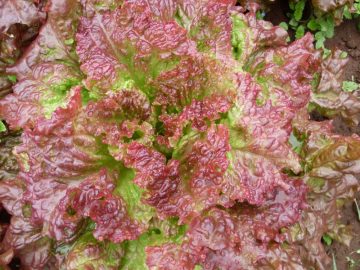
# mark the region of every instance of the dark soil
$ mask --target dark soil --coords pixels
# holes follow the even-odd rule
[[[289,2],[286,0],[277,0],[279,1],[270,2],[268,6],[268,12],[266,13],[265,20],[270,21],[275,25],[277,25],[281,23],[282,22],[287,22],[289,18],[285,15],[290,11],[289,6]]]
[[[347,52],[349,57],[349,61],[347,66],[345,70],[345,79],[350,80],[353,78],[355,81],[360,82],[360,32],[356,29],[356,20],[346,20],[339,26],[336,29],[334,38],[331,39],[326,42],[326,46],[330,49],[334,48],[338,48],[342,50]]]
[[[344,80],[353,80],[360,83],[360,33],[356,27],[357,21],[353,20],[346,20],[341,25],[336,28],[334,37],[326,42],[326,47],[330,49],[337,48],[347,52],[349,57],[349,61],[344,72]],[[345,224],[350,225],[353,229],[354,237],[350,247],[345,246],[336,242],[325,249],[331,258],[334,253],[337,267],[338,270],[360,270],[360,256],[357,252],[358,250],[360,254],[360,223],[356,208],[355,203],[351,202],[344,207],[342,221]],[[281,0],[270,5],[270,9],[265,19],[277,24],[288,21],[286,14],[289,10],[287,0]],[[340,118],[336,118],[334,122],[335,129],[337,133],[345,135],[350,135],[354,133],[360,134],[360,126],[356,127],[350,127]],[[327,120],[318,114],[312,115],[313,119],[318,121]],[[360,207],[360,194],[357,195],[357,200]],[[329,266],[329,270],[334,267]]]

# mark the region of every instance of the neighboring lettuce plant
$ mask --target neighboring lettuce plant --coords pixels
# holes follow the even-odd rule
[[[359,125],[360,117],[360,92],[358,88],[358,84],[352,81],[347,81],[341,82],[341,78],[343,77],[343,72],[348,60],[345,53],[335,49],[327,58],[322,61],[321,68],[321,76],[320,73],[315,74],[313,83],[314,89],[311,95],[311,103],[309,109],[311,110],[315,109],[324,116],[331,118],[336,116],[340,116],[350,125],[355,127]]]
[[[351,229],[340,223],[341,206],[360,188],[356,175],[360,173],[360,138],[355,135],[348,137],[333,134],[331,121],[317,122],[309,120],[308,106],[319,106],[331,116],[341,114],[352,119],[353,109],[335,102],[341,90],[341,71],[346,60],[334,52],[325,62],[313,45],[311,33],[288,45],[286,30],[257,18],[257,5],[251,3],[246,9],[236,5],[233,0],[184,0],[90,1],[54,0],[46,3],[47,20],[34,40],[16,64],[7,68],[7,74],[17,77],[13,92],[0,101],[0,116],[14,130],[23,129],[21,143],[13,149],[20,168],[19,174],[10,173],[0,183],[0,201],[11,217],[11,224],[1,224],[2,237],[0,263],[5,269],[13,258],[19,258],[23,269],[140,269],[309,269],[313,267],[325,270],[330,261],[320,240],[326,235],[347,245],[351,239]],[[345,92],[355,107],[360,104],[354,92]]]

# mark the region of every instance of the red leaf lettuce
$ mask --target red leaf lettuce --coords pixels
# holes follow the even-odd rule
[[[0,200],[3,208],[12,216],[10,224],[1,224],[0,264],[8,265],[13,257],[19,258],[24,269],[308,269],[314,267],[325,269],[328,259],[321,244],[322,235],[327,233],[340,242],[349,242],[349,229],[339,223],[340,207],[338,200],[344,202],[357,192],[360,155],[360,138],[355,135],[348,137],[333,134],[331,122],[315,122],[310,120],[307,107],[321,106],[329,116],[340,114],[352,120],[353,104],[326,99],[338,90],[340,77],[334,76],[334,82],[327,85],[326,78],[339,71],[327,67],[333,58],[323,61],[319,52],[314,49],[312,36],[308,34],[291,44],[287,44],[287,33],[281,28],[256,18],[257,5],[251,4],[245,9],[231,0],[89,1],[64,1],[52,0],[39,10],[34,20],[41,20],[42,11],[47,13],[47,18],[36,37],[16,63],[6,69],[7,74],[16,75],[18,80],[11,94],[0,100],[0,116],[15,130],[22,129],[21,142],[13,151],[19,166],[19,173],[5,170],[0,183]],[[24,9],[20,7],[15,22],[1,18],[0,23],[33,23],[33,17],[22,18]],[[348,96],[347,100],[358,106],[358,99]],[[11,1],[20,6],[23,1]]]

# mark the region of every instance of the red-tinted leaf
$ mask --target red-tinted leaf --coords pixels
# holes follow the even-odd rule
[[[91,19],[82,18],[77,37],[77,52],[82,63],[81,69],[88,75],[86,82],[88,87],[96,86],[101,89],[114,88],[112,89],[122,88],[122,84],[130,80],[132,84],[143,91],[150,96],[154,95],[153,90],[149,85],[149,80],[157,76],[161,70],[177,62],[178,56],[182,55],[185,56],[190,54],[194,46],[186,37],[186,31],[173,21],[165,22],[155,20],[148,5],[145,1],[138,1],[136,2],[127,2],[120,8],[114,11],[96,15]]]
[[[345,67],[348,62],[348,59],[344,58],[341,51],[337,50],[332,53],[327,59],[322,62],[321,69],[319,73],[319,79],[311,97],[311,101],[322,115],[333,118],[339,114],[344,120],[352,125],[357,126],[359,122],[360,104],[360,96],[359,91],[352,92],[346,92],[342,90],[342,80]]]
[[[3,0],[0,6],[0,32],[6,32],[11,25],[18,24],[30,25],[42,19],[45,19],[45,14],[39,11],[35,5],[35,4],[28,1],[22,0]]]
[[[7,231],[4,240],[1,245],[2,245],[2,249],[12,249],[16,255],[21,260],[21,264],[26,268],[43,268],[50,256],[50,241],[45,237],[41,227],[35,226],[31,224],[29,219],[25,218],[22,216],[16,216],[12,217],[10,226]]]
[[[134,239],[142,232],[140,227],[128,217],[124,206],[124,202],[119,198],[111,194],[114,188],[113,177],[104,170],[101,170],[97,175],[93,175],[87,178],[77,187],[68,189],[65,196],[61,200],[57,208],[54,213],[53,222],[51,227],[52,235],[58,240],[62,240],[71,237],[75,234],[82,219],[89,216],[95,223],[96,227],[93,233],[97,239],[101,240],[109,239],[114,242],[121,242],[125,240]]]
[[[246,69],[256,78],[258,83],[261,85],[265,101],[272,98],[271,93],[277,90],[284,92],[289,98],[291,103],[287,105],[293,106],[298,109],[308,103],[311,90],[311,83],[314,72],[318,71],[319,61],[319,55],[315,52],[313,44],[313,38],[311,34],[308,34],[288,46],[273,49],[261,50],[254,55],[246,65]],[[276,103],[276,99],[272,101]]]
[[[12,129],[23,128],[27,126],[33,126],[37,119],[45,116],[49,116],[57,106],[61,106],[66,98],[68,91],[72,85],[76,84],[79,80],[79,75],[72,69],[67,66],[59,64],[43,64],[35,67],[32,71],[32,76],[29,78],[21,80],[15,85],[13,89],[14,93],[6,96],[5,98],[0,101],[0,117],[6,120]]]
[[[119,246],[109,242],[99,242],[94,239],[87,233],[78,239],[67,256],[66,255],[65,261],[61,264],[60,268],[64,268],[70,270],[81,270],[96,269],[111,270],[115,270],[119,269],[120,263],[124,252]]]
[[[52,0],[46,8],[47,14],[47,19],[45,24],[41,28],[37,37],[27,49],[23,55],[15,65],[7,69],[7,73],[13,73],[17,75],[18,79],[23,79],[29,74],[34,66],[39,63],[48,62],[56,60],[61,60],[77,68],[77,57],[74,51],[74,37],[77,26],[77,21],[80,15],[81,10],[77,1],[65,0]]]
[[[233,25],[231,42],[233,49],[233,57],[243,66],[251,58],[250,56],[257,51],[265,48],[283,46],[287,44],[288,33],[285,30],[278,26],[273,26],[271,22],[257,19],[257,12],[260,8],[257,3],[252,2],[246,5],[246,9],[238,6],[240,12],[235,12],[232,16]]]
[[[180,0],[178,4],[179,23],[188,29],[191,39],[195,40],[197,44],[197,48],[200,52],[213,53],[217,59],[225,58],[231,55],[231,37],[232,21],[230,15],[234,5],[234,1],[232,0],[217,1],[211,0],[201,2],[189,0]]]
[[[301,219],[298,224],[291,228],[288,237],[290,242],[294,244],[298,244],[303,251],[303,260],[309,265],[315,265],[321,269],[325,269],[331,260],[327,255],[321,242],[322,237],[325,233],[330,234],[332,238],[342,243],[349,244],[351,239],[351,231],[346,225],[341,223],[341,213],[343,203],[350,200],[358,190],[359,186],[359,182],[356,177],[360,171],[360,157],[359,153],[360,139],[356,134],[351,137],[343,137],[339,135],[333,135],[329,123],[311,122],[304,118],[296,122],[298,134],[305,134],[305,140],[302,149],[303,155],[305,155],[309,172],[305,177],[305,181],[311,191],[307,195],[307,199],[309,206],[303,214]]]
[[[231,105],[230,97],[225,96],[221,95],[213,95],[200,101],[194,100],[190,105],[186,106],[180,114],[176,115],[169,115],[163,114],[160,118],[164,125],[166,140],[169,140],[168,145],[174,147],[177,142],[183,134],[183,128],[189,124],[190,124],[193,129],[203,132],[207,130],[207,121],[212,121],[216,120],[220,118],[222,113],[226,113],[230,109]]]
[[[243,207],[239,205],[238,209],[231,214],[219,209],[213,209],[203,215],[192,220],[184,241],[181,245],[171,244],[166,244],[162,246],[149,247],[146,249],[147,255],[147,263],[150,269],[170,269],[193,269],[196,264],[200,264],[206,269],[257,269],[255,266],[269,262],[271,266],[278,265],[279,263],[274,254],[276,252],[273,241],[280,242],[284,239],[279,233],[280,228],[292,224],[298,220],[300,216],[300,212],[303,206],[305,191],[304,186],[299,180],[290,192],[278,191],[273,197],[270,195],[267,205],[258,209],[248,206]]]

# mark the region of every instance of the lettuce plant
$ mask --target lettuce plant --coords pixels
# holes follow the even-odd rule
[[[229,269],[326,269],[330,261],[320,241],[325,234],[345,244],[351,240],[351,229],[340,223],[341,206],[353,197],[359,186],[356,176],[360,171],[360,138],[355,135],[346,137],[334,134],[331,121],[317,122],[310,120],[308,107],[319,106],[331,116],[341,114],[356,122],[353,116],[360,103],[355,93],[345,92],[353,107],[340,98],[342,60],[335,51],[325,62],[314,47],[311,33],[288,45],[286,31],[256,17],[257,5],[251,4],[245,9],[231,0],[159,0],[94,1],[52,0],[40,9],[48,15],[38,34],[15,65],[6,68],[6,74],[17,77],[12,93],[0,100],[0,116],[14,130],[22,129],[21,143],[13,149],[20,169],[18,175],[10,174],[0,182],[0,201],[11,217],[10,224],[1,225],[2,235],[0,263],[6,268],[13,258],[19,258],[24,269]],[[20,24],[28,21],[19,15]],[[25,0],[9,1],[21,4]]]

